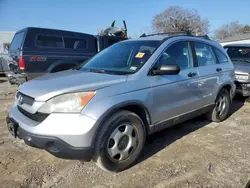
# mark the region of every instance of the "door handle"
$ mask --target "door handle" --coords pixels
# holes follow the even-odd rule
[[[216,70],[217,72],[221,72],[222,70],[222,68],[217,68]]]
[[[188,72],[188,77],[193,77],[197,75],[198,74],[194,72],[190,72],[189,74]]]

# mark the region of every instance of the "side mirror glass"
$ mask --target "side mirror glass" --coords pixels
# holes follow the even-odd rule
[[[174,64],[170,65],[162,65],[158,70],[154,70],[152,71],[153,75],[175,75],[179,74],[180,70],[180,67],[178,65]]]

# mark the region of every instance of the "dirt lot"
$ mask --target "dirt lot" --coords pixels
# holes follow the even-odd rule
[[[244,187],[250,178],[250,104],[244,103],[240,100],[234,100],[231,115],[228,120],[218,124],[205,121],[203,117],[195,119],[153,135],[148,138],[143,155],[134,167],[118,174],[104,172],[97,167],[92,163],[88,163],[82,164],[77,161],[70,161],[57,159],[44,151],[26,146],[23,142],[10,136],[6,128],[5,117],[7,112],[13,101],[16,87],[12,86],[0,79],[0,183],[0,187],[4,188],[17,187],[24,187],[64,188],[71,187],[75,188],[92,187],[97,188],[120,187],[152,187],[156,188],[175,187]]]

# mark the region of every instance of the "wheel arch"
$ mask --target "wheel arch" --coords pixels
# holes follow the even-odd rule
[[[94,137],[92,145],[95,146],[96,142],[96,138],[99,132],[102,127],[101,125],[103,124],[105,120],[118,111],[123,110],[127,110],[133,112],[139,116],[142,120],[144,124],[146,132],[146,135],[150,134],[150,130],[151,118],[149,111],[145,105],[138,101],[130,101],[128,102],[123,102],[116,105],[111,108],[104,113],[99,119],[97,123],[99,125]]]
[[[234,96],[233,89],[232,85],[230,83],[226,83],[224,84],[219,88],[218,93],[222,90],[220,89],[225,89],[229,92],[230,96],[230,101],[232,104],[233,96]]]
[[[70,59],[68,60],[59,60],[55,62],[51,65],[50,66],[47,70],[49,73],[53,73],[53,69],[54,70],[58,67],[65,65],[69,65],[76,66],[79,64],[75,61]]]

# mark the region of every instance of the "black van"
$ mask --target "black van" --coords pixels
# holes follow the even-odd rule
[[[99,51],[117,42],[125,39],[124,37],[116,36],[95,36],[90,34],[67,31],[50,29],[29,27],[16,32],[9,49],[9,55],[11,60],[8,62],[9,70],[6,74],[11,84],[19,84],[44,74],[48,73],[52,73],[69,69],[74,67],[92,57]]]

